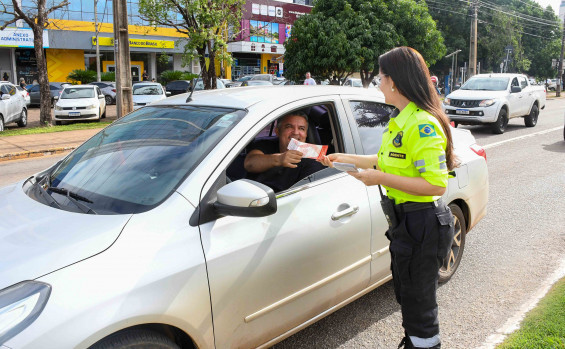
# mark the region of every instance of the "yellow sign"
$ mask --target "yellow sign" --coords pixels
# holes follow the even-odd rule
[[[158,48],[163,48],[174,49],[174,41],[158,40],[138,39],[134,39],[130,38],[129,41],[130,47]],[[98,40],[100,46],[114,46],[114,39],[110,37],[99,37]],[[96,37],[92,37],[92,46],[96,45]]]

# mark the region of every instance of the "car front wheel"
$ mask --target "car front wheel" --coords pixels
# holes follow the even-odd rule
[[[127,330],[117,333],[106,338],[95,344],[90,348],[95,349],[125,349],[134,348],[177,349],[181,349],[178,345],[168,338],[156,332],[145,330],[135,329],[133,330]]]
[[[450,204],[449,206],[454,217],[454,235],[451,248],[439,271],[439,283],[445,283],[454,275],[460,263],[464,251],[465,241],[467,231],[465,218],[460,207],[455,204]]]
[[[492,132],[495,134],[503,134],[505,130],[508,123],[507,110],[505,109],[501,109],[497,120],[492,126]]]
[[[107,95],[105,97],[106,105],[108,105],[112,104],[113,100],[111,96]]]

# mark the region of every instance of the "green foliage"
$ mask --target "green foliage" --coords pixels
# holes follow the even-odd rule
[[[196,74],[189,72],[167,70],[167,71],[162,72],[160,76],[160,82],[165,85],[169,82],[171,81],[178,80],[190,80],[198,77],[198,74]]]
[[[526,348],[538,349],[547,348],[565,348],[565,279],[562,279],[556,283],[545,297],[540,302],[537,307],[527,314],[519,330],[511,334],[502,344],[496,348],[501,349]]]
[[[227,51],[228,33],[228,27],[232,33],[238,33],[242,7],[246,0],[139,0],[139,13],[143,19],[160,26],[167,26],[175,28],[180,33],[186,35],[187,40],[184,47],[183,62],[186,65],[194,59],[198,59],[203,73],[202,75],[206,89],[215,87],[216,82],[215,59],[231,64],[232,60],[231,54]],[[208,69],[205,61],[209,60]]]
[[[68,74],[67,79],[68,81],[79,82],[82,84],[88,84],[88,83],[96,81],[97,77],[97,73],[96,71],[88,70],[83,70],[77,69],[72,71]]]
[[[394,47],[404,45],[413,47],[419,51],[430,65],[446,54],[442,36],[428,12],[425,3],[414,0],[317,0],[310,16],[303,16],[294,23],[291,39],[285,42],[285,76],[292,80],[300,80],[307,71],[320,78],[329,78],[333,75],[343,78],[354,72],[359,72],[366,87],[378,73],[378,57]]]
[[[101,75],[101,81],[116,81],[115,78],[115,72],[102,72]]]

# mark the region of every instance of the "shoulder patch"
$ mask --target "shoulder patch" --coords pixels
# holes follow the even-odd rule
[[[427,137],[432,137],[437,136],[437,134],[435,130],[434,125],[430,124],[420,124],[419,126],[418,124],[420,138]]]

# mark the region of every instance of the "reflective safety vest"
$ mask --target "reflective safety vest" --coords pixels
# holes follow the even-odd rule
[[[447,140],[440,122],[434,116],[410,102],[397,116],[392,115],[388,126],[384,131],[378,157],[378,164],[381,171],[392,174],[408,177],[424,177],[430,184],[446,188],[448,180],[448,172],[445,152]],[[394,199],[396,204],[409,201],[418,202],[429,202],[437,200],[440,196],[420,196],[408,194],[399,190],[385,186],[389,198]]]

